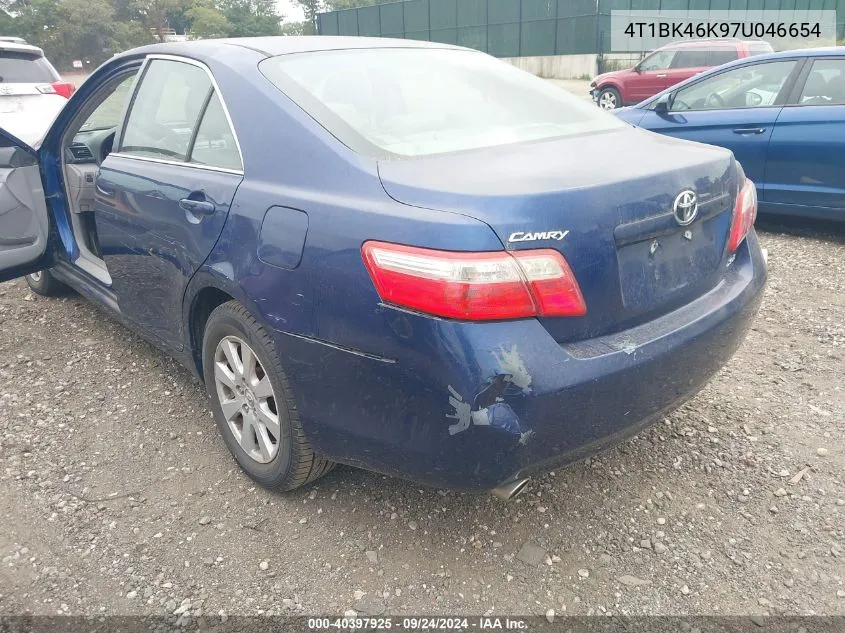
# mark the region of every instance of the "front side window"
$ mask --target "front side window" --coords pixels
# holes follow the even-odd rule
[[[845,59],[819,59],[814,61],[799,98],[799,105],[836,105],[845,104]]]
[[[658,51],[645,58],[639,65],[639,69],[642,71],[650,71],[665,70],[670,67],[677,52],[673,50],[666,50],[664,51]]]
[[[198,124],[200,115],[212,90],[211,81],[204,69],[189,63],[171,60],[154,59],[148,65],[140,81],[125,126],[120,152],[162,159],[182,161],[186,160],[191,139]]]
[[[735,68],[705,79],[677,91],[671,101],[671,111],[730,109],[732,108],[766,107],[774,105],[789,76],[796,64],[796,60],[788,60],[751,65]]]
[[[270,58],[260,63],[260,70],[274,85],[291,98],[331,133],[354,150],[380,157],[401,156],[420,156],[540,140],[624,127],[624,123],[554,85],[481,53],[457,50],[380,48],[303,53]]]

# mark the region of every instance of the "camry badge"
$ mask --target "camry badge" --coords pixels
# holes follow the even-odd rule
[[[692,189],[688,189],[681,192],[674,200],[673,209],[674,216],[678,224],[682,226],[686,226],[692,223],[697,216],[698,209],[698,205],[696,193]]]
[[[543,240],[554,240],[559,241],[563,240],[570,231],[568,230],[551,230],[553,231],[535,232],[515,232],[511,234],[508,239],[508,242],[519,242]]]

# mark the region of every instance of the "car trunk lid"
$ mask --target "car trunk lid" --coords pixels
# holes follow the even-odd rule
[[[631,327],[681,306],[715,286],[722,277],[733,202],[737,187],[733,155],[722,149],[678,140],[627,127],[607,132],[415,159],[379,162],[379,170],[384,188],[392,198],[409,205],[459,212],[485,222],[495,231],[506,249],[555,248],[563,254],[578,280],[587,305],[587,316],[542,319],[548,331],[560,342],[579,340]],[[694,191],[698,201],[697,216],[683,227],[672,212],[675,201],[683,191]]]

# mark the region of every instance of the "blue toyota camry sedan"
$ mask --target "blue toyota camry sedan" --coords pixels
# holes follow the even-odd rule
[[[757,188],[760,212],[845,221],[845,47],[781,52],[740,60],[696,76],[632,107],[616,111],[620,118],[630,123],[665,135],[717,145],[731,150]]]
[[[25,275],[33,291],[48,296],[70,286],[183,363],[204,380],[221,435],[240,466],[262,485],[286,491],[310,482],[341,462],[442,487],[514,494],[530,476],[571,462],[627,437],[697,392],[733,355],[757,310],[767,272],[754,227],[756,188],[729,151],[640,131],[572,95],[482,53],[445,45],[383,39],[286,37],[163,44],[129,51],[108,61],[79,88],[36,150],[5,133],[0,150],[0,280]]]

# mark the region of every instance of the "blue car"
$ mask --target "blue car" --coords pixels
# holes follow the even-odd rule
[[[845,47],[784,52],[758,56],[730,63],[694,77],[632,107],[615,111],[620,118],[639,127],[666,135],[720,146],[731,150],[757,188],[760,212],[845,221]]]
[[[205,382],[220,433],[240,466],[261,485],[287,491],[316,479],[340,462],[440,487],[514,494],[530,477],[589,455],[630,435],[696,393],[732,356],[758,309],[767,271],[755,231],[756,189],[729,151],[670,139],[636,129],[550,84],[476,51],[408,40],[282,37],[161,44],[132,50],[108,61],[79,88],[36,150],[5,133],[0,154],[0,280],[25,275],[33,291],[48,296],[70,286],[188,367]]]

